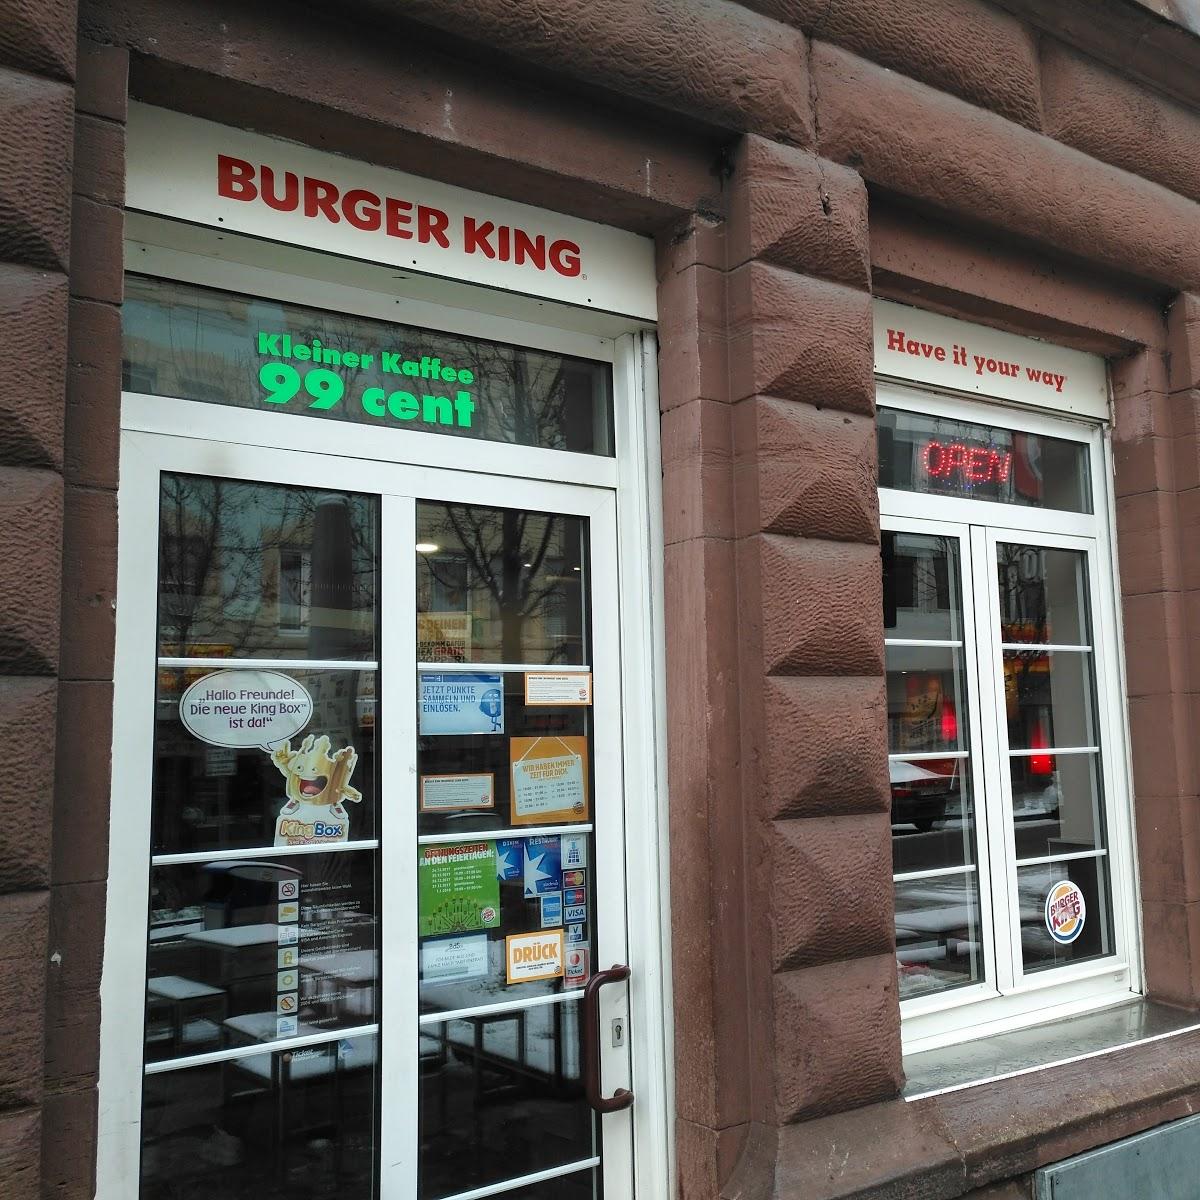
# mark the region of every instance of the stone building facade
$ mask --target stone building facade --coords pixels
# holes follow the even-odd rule
[[[0,955],[7,1049],[0,1064],[0,1191],[13,1199],[94,1196],[112,735],[126,115],[132,99],[653,237],[657,264],[669,853],[675,1187],[679,1198],[1026,1196],[1036,1168],[1191,1114],[1200,1102],[1200,1031],[937,1096],[906,1101],[894,927],[871,302],[879,297],[1104,357],[1111,382],[1111,438],[1145,996],[1184,1011],[1200,1007],[1200,260],[1200,37],[1193,14],[1150,2],[1063,0],[623,0],[608,4],[352,0],[339,8],[222,0],[0,0],[0,324],[2,339],[0,706],[12,728],[0,844]]]

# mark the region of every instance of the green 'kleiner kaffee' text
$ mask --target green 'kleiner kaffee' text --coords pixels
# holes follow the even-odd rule
[[[368,418],[470,428],[475,407],[472,393],[463,386],[475,383],[473,371],[456,367],[436,357],[407,358],[399,351],[329,345],[317,338],[298,340],[287,333],[257,331],[256,355],[265,359],[257,373],[266,404],[284,406],[299,398],[309,410],[328,411],[347,400],[347,372],[367,371],[376,374],[400,376],[415,382],[405,387],[366,386],[357,394],[351,385],[349,403],[357,403]]]

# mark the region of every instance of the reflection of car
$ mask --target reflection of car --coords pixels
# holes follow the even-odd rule
[[[930,831],[937,820],[953,815],[959,804],[958,759],[950,758],[915,762],[893,760],[889,761],[892,801],[892,824],[912,824],[921,832]]]

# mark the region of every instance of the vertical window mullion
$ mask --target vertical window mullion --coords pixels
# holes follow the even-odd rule
[[[989,859],[986,873],[990,890],[995,963],[995,982],[1001,993],[1011,990],[1019,973],[1019,919],[1016,890],[1015,847],[1012,830],[1010,789],[1007,779],[1007,740],[1004,685],[1000,647],[1000,623],[997,605],[998,586],[995,573],[994,540],[985,528],[973,525],[970,531],[972,576],[970,593],[976,633],[977,692],[980,706],[979,768],[982,792],[982,807],[988,834]]]

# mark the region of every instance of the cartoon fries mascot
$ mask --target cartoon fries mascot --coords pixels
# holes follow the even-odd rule
[[[324,735],[317,739],[308,734],[297,750],[293,750],[288,739],[272,751],[272,761],[285,778],[287,799],[280,811],[276,824],[275,847],[348,840],[349,818],[343,802],[361,803],[361,793],[348,783],[357,761],[357,754],[352,746],[346,746],[330,755],[330,738]]]

